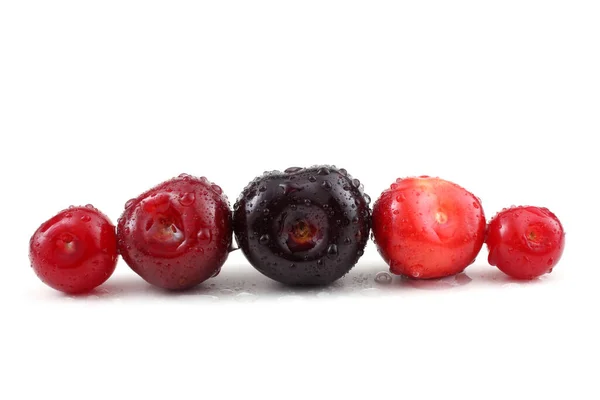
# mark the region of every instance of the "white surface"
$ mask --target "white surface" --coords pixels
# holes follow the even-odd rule
[[[463,399],[600,398],[597,378],[599,358],[597,224],[598,147],[590,142],[600,132],[600,11],[596,1],[304,2],[138,2],[134,1],[66,2],[5,1],[0,4],[0,124],[3,226],[0,233],[3,252],[2,325],[0,332],[1,398],[146,398],[346,398]],[[35,277],[27,261],[28,239],[40,223],[70,204],[92,203],[116,221],[126,200],[161,181],[183,172],[206,176],[220,185],[233,201],[249,180],[264,170],[332,162],[359,178],[373,199],[398,176],[429,174],[455,181],[481,197],[488,218],[506,205],[525,204],[547,206],[561,218],[568,234],[565,255],[553,274],[530,284],[514,284],[486,264],[486,249],[462,277],[416,287],[396,277],[390,285],[376,285],[373,275],[385,269],[371,242],[363,259],[348,276],[330,288],[314,291],[291,290],[271,282],[254,271],[239,252],[233,253],[219,277],[184,295],[166,295],[148,286],[121,262],[111,281],[86,298],[70,298],[45,287]]]

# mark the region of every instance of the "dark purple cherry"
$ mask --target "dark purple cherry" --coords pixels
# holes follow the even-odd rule
[[[243,191],[234,206],[234,233],[239,246],[251,264],[264,275],[282,283],[296,285],[319,285],[328,284],[340,278],[351,269],[362,255],[368,239],[370,224],[369,197],[363,193],[363,188],[359,181],[351,177],[345,170],[326,165],[304,168],[295,167],[286,169],[283,173],[279,171],[267,172],[253,180]]]

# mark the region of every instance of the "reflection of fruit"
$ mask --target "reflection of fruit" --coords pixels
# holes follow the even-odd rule
[[[459,273],[474,261],[483,244],[485,233],[485,217],[479,199],[463,188],[451,182],[440,179],[422,176],[424,177],[399,179],[388,189],[384,191],[375,203],[373,211],[373,233],[379,252],[390,267],[391,272],[421,279],[438,278]]]
[[[520,206],[504,210],[498,213],[491,221],[488,228],[488,234],[486,242],[489,250],[488,262],[495,266],[508,275],[518,279],[531,279],[552,271],[553,267],[557,264],[563,252],[565,237],[563,228],[557,217],[546,208]]]
[[[39,227],[30,240],[30,258],[33,269],[41,280],[54,289],[68,293],[81,293],[89,291],[106,281],[114,271],[117,261],[117,256],[115,228],[107,217],[92,206],[88,205],[84,207],[71,207],[62,211]]]
[[[363,194],[362,186],[358,180],[349,176],[345,170],[329,166],[317,166],[309,168],[289,168],[282,173],[277,171],[267,173],[253,180],[244,190],[234,206],[234,229],[237,242],[251,264],[266,276],[285,284],[328,284],[341,277],[354,266],[362,254],[368,238],[370,223],[369,197]]]
[[[165,289],[184,289],[192,287],[216,274],[227,258],[232,236],[231,215],[227,199],[222,193],[222,189],[204,178],[200,179],[183,174],[178,177],[162,183],[128,202],[118,224],[118,242],[119,250],[127,264],[144,279],[152,284]]]

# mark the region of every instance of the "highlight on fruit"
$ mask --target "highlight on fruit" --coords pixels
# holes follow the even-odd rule
[[[475,261],[485,242],[488,252],[488,262],[513,279],[530,280],[551,272],[561,259],[565,244],[565,233],[559,218],[545,207],[515,206],[503,209],[487,222],[481,200],[469,190],[444,179],[426,176],[399,178],[383,191],[370,209],[371,198],[365,193],[363,184],[344,169],[329,165],[317,165],[306,168],[296,167],[266,172],[250,181],[237,198],[232,209],[221,187],[205,178],[183,174],[159,184],[127,202],[115,228],[109,218],[91,205],[67,208],[40,225],[30,239],[29,256],[32,268],[41,281],[57,290],[72,294],[89,292],[109,279],[116,267],[119,253],[130,268],[148,283],[166,290],[186,290],[218,275],[232,248],[233,237],[251,266],[265,276],[286,285],[328,285],[344,276],[356,265],[363,254],[370,233],[378,251],[391,273],[417,280],[442,278],[460,273]]]

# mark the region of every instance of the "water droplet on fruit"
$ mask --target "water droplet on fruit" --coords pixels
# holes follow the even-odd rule
[[[93,210],[95,210],[94,206],[91,204],[87,204],[83,207]]]
[[[264,210],[263,208],[263,213],[264,215],[268,215],[270,212],[271,211],[267,208],[265,208]]]
[[[265,245],[269,243],[270,238],[268,234],[263,234],[259,239],[259,243],[263,245]]]
[[[392,276],[387,272],[383,271],[377,273],[374,279],[376,283],[381,284],[390,284],[392,281]]]
[[[548,258],[547,265],[550,266],[553,264],[554,261],[551,257],[549,260]]]
[[[348,237],[347,236],[344,240],[344,244],[346,244],[347,245],[352,243],[351,239]]]
[[[264,185],[260,185],[262,186],[259,186],[258,190],[261,192],[265,192],[267,189],[268,188]]]
[[[328,168],[322,167],[321,169],[320,167],[317,173],[320,175],[327,175],[331,172],[330,171]]]
[[[328,246],[327,251],[327,256],[330,258],[336,258],[338,254],[338,250],[337,246],[338,245],[332,244]]]
[[[356,188],[359,188],[360,186],[360,181],[357,179],[353,179],[352,182],[352,186]]]
[[[473,202],[473,206],[475,209],[479,209],[480,207],[478,203],[477,202]]]
[[[183,206],[189,206],[193,204],[194,203],[196,198],[194,193],[192,192],[187,192],[189,193],[184,193],[179,199],[180,204]]]
[[[180,173],[182,174],[178,175],[179,178],[183,178],[183,179],[192,177],[189,174],[185,173]]]
[[[219,186],[215,184],[212,184],[211,187],[212,190],[216,193],[220,195],[222,194],[222,188]]]
[[[286,173],[293,173],[301,171],[304,168],[298,167],[290,167],[286,169],[283,171]]]
[[[212,278],[216,277],[217,276],[218,276],[221,271],[221,267],[218,267],[215,271],[211,277]]]
[[[296,267],[296,264],[292,263],[291,265],[290,263],[290,268],[293,269],[297,268]]]
[[[69,212],[65,214],[65,215],[66,218],[70,218],[74,215],[70,212]]]
[[[367,205],[371,203],[371,199],[369,195],[365,194],[364,193],[364,198]]]
[[[311,206],[312,203],[310,199],[306,199],[304,200],[305,206],[309,207],[310,206]]]
[[[317,264],[320,266],[324,265],[323,264],[323,260],[322,259],[318,259],[320,260],[317,260]]]
[[[210,229],[206,228],[201,228],[198,232],[197,237],[198,243],[202,246],[208,245],[212,240],[212,235]]]
[[[133,205],[133,204],[136,200],[137,199],[133,198],[129,200],[125,203],[124,209],[125,208],[126,209]]]
[[[348,174],[347,170],[343,168],[342,167],[339,171],[340,174],[344,176],[347,176]]]
[[[332,187],[331,183],[328,181],[323,181],[322,185],[321,186],[327,190],[331,189]]]
[[[87,222],[91,221],[91,217],[88,215],[85,215],[81,216],[81,221],[86,222]]]
[[[393,183],[390,185],[390,189],[392,190],[396,190],[398,186],[397,184]]]

